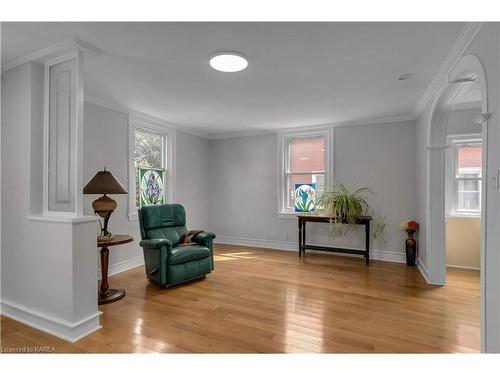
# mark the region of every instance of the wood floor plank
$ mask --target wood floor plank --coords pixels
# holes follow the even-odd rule
[[[325,254],[309,253],[300,260],[296,253],[229,245],[216,245],[215,271],[204,279],[168,289],[164,289],[148,282],[142,266],[111,277],[110,286],[126,288],[127,294],[124,299],[100,307],[102,329],[75,343],[70,343],[5,317],[1,317],[1,346],[6,349],[27,346],[53,346],[55,352],[175,353],[308,353],[313,352],[392,353],[478,352],[480,347],[479,271],[449,269],[447,287],[428,286],[416,268],[394,263],[373,261],[368,268],[362,259]]]

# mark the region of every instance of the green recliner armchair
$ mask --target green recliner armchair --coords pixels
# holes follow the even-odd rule
[[[159,204],[157,205],[147,205],[138,210],[139,223],[142,240],[139,245],[143,248],[146,274],[149,279],[162,286],[167,287],[187,281],[199,278],[209,273],[214,269],[213,246],[214,233],[201,232],[193,238],[195,245],[177,247],[181,235],[187,232],[185,208],[179,204]]]

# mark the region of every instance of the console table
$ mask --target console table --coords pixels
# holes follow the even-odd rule
[[[299,251],[299,257],[305,256],[306,249],[310,250],[314,250],[345,253],[364,255],[367,266],[369,263],[370,229],[370,225],[372,218],[371,216],[361,216],[357,219],[355,224],[360,225],[364,225],[365,229],[365,249],[348,249],[344,248],[330,247],[306,244],[306,222],[317,222],[330,223],[330,218],[324,215],[304,214],[297,214],[298,222],[298,229]]]
[[[124,297],[126,293],[124,289],[110,289],[108,283],[108,273],[109,251],[109,247],[118,245],[128,243],[133,241],[133,237],[126,235],[114,235],[112,239],[108,240],[102,241],[98,239],[97,244],[98,247],[101,247],[100,253],[101,259],[101,282],[99,290],[98,303],[99,305],[108,303],[113,302],[120,299]]]

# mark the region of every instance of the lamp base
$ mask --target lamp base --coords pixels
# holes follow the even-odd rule
[[[100,216],[105,217],[106,213],[109,211],[113,212],[115,208],[116,210],[117,205],[116,201],[104,194],[104,195],[97,199],[93,201],[92,206],[95,212],[99,214]]]
[[[104,223],[101,229],[101,234],[98,238],[98,241],[103,242],[109,241],[113,239],[112,234],[108,230],[108,222],[110,217],[117,205],[116,201],[109,197],[104,194],[103,196],[93,201],[92,206],[96,214],[100,216],[104,219]]]

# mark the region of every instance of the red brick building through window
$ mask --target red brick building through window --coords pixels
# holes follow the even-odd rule
[[[456,145],[456,156],[454,176],[455,180],[454,187],[454,193],[453,212],[456,214],[476,214],[480,212],[481,208],[482,153],[482,147],[480,143],[464,143]]]
[[[289,165],[289,170],[287,183],[288,187],[287,192],[287,200],[288,208],[291,209],[294,207],[294,190],[295,184],[301,184],[316,183],[316,192],[320,194],[324,191],[325,171],[325,137],[319,135],[318,137],[302,138],[291,138],[288,145]]]

